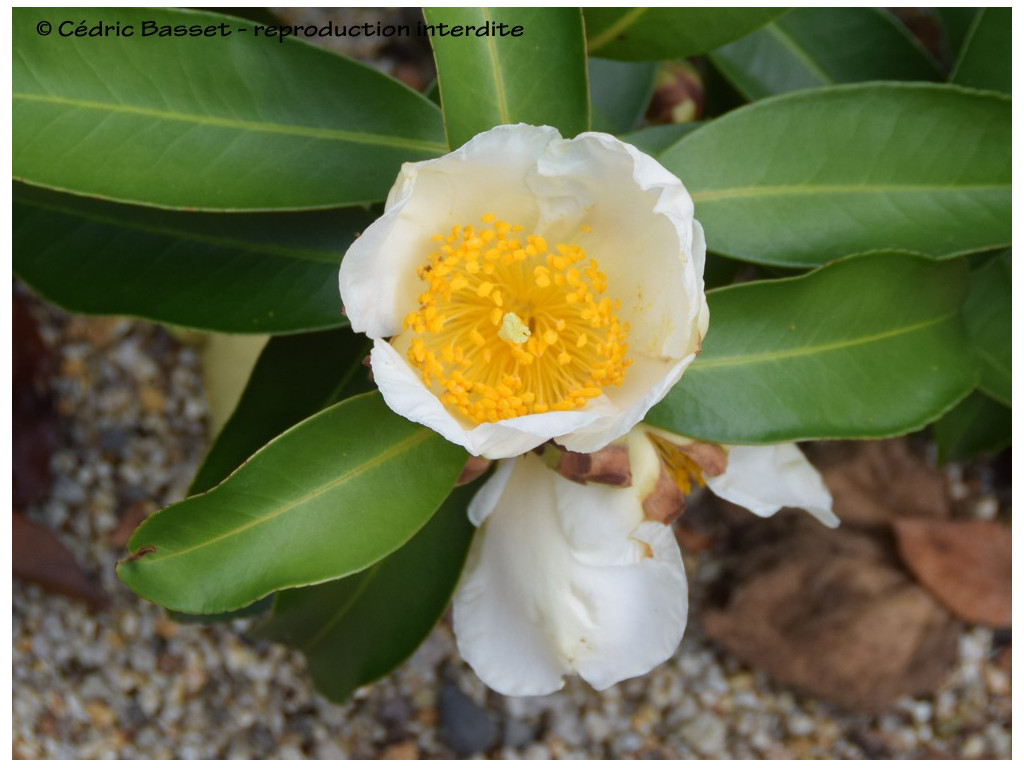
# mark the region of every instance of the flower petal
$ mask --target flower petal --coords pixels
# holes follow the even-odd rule
[[[707,486],[719,497],[744,507],[762,517],[771,516],[783,507],[796,507],[805,509],[827,527],[836,528],[840,522],[832,510],[832,498],[820,475],[794,443],[762,446],[725,446],[728,452],[728,461],[725,472],[717,477],[707,478]]]
[[[501,463],[512,468],[500,481],[500,495],[483,488],[490,511],[476,536],[454,602],[455,631],[461,654],[488,686],[507,695],[542,695],[562,688],[564,675],[576,672],[598,689],[646,672],[672,655],[682,636],[686,619],[686,581],[682,561],[671,528],[644,520],[640,501],[633,489],[571,483],[546,467],[539,458],[531,454]]]

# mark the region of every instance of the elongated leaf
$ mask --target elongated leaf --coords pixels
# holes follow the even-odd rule
[[[655,155],[666,149],[684,136],[701,127],[704,123],[698,122],[649,126],[629,133],[623,134],[620,138],[649,154]]]
[[[403,161],[432,157],[445,151],[440,114],[434,105],[394,80],[364,66],[293,39],[277,40],[257,36],[257,24],[236,18],[184,10],[119,8],[116,15],[122,30],[131,28],[132,36],[62,37],[60,20],[84,20],[87,28],[112,20],[111,14],[95,9],[16,8],[12,36],[14,45],[13,176],[37,185],[128,202],[191,209],[255,209],[341,206],[383,200]],[[148,21],[154,29],[195,26],[215,30],[215,37],[145,35]],[[50,23],[53,33],[44,37],[36,27]]]
[[[1011,94],[1012,25],[1011,7],[982,8],[977,15],[961,50],[951,78],[952,83]]]
[[[588,69],[593,130],[611,133],[621,133],[634,129],[643,116],[650,101],[654,88],[657,65],[652,62],[621,62],[593,57],[589,59]]]
[[[449,491],[464,462],[465,452],[431,431],[402,419],[387,408],[379,394],[368,394],[346,400],[305,421],[274,440],[217,488],[162,510],[145,521],[128,542],[132,556],[118,564],[120,578],[140,596],[174,610],[195,614],[228,611],[243,607],[273,591],[335,579],[366,568],[400,547],[425,523]]]
[[[983,267],[972,273],[970,291],[964,307],[964,313],[968,331],[976,352],[981,378],[980,388],[986,394],[1007,406],[1011,406],[1011,323],[1012,309],[1010,252],[1005,252],[990,261]]]
[[[1011,438],[1011,410],[976,390],[935,424],[935,433],[940,463],[970,459],[980,454],[997,450],[1010,444]]]
[[[685,57],[707,52],[745,35],[785,12],[783,8],[613,8],[591,7],[585,9],[588,49],[591,54],[607,58],[638,61],[646,61]]]
[[[338,266],[349,243],[375,217],[365,209],[347,209],[269,214],[235,214],[187,213],[124,205],[16,185],[13,219],[14,269],[21,278],[48,299],[72,311],[89,314],[124,314],[185,327],[236,333],[283,333],[344,325],[337,285]]]
[[[878,253],[846,259],[801,277],[731,286],[708,293],[712,323],[702,352],[667,398],[649,413],[648,422],[673,431],[721,443],[771,443],[803,439],[884,437],[921,428],[950,408],[976,385],[976,375],[959,314],[965,291],[966,266],[963,260],[941,262],[910,254]]]
[[[977,15],[981,9],[977,8],[968,8],[944,7],[940,6],[932,9],[940,22],[944,39],[945,60],[951,63],[957,59],[964,43]]]
[[[939,80],[938,65],[910,33],[885,10],[870,8],[834,8],[799,8],[771,22],[760,29],[711,53],[712,61],[744,95],[753,100],[796,90],[840,83],[849,83],[873,80]]]
[[[465,510],[475,489],[475,485],[456,489],[436,514],[408,544],[368,569],[350,577],[315,586],[285,591],[277,596],[271,618],[256,628],[255,635],[291,645],[304,653],[318,690],[330,699],[341,704],[357,688],[384,676],[412,654],[443,613],[457,582],[474,531]]]
[[[348,329],[335,330],[271,338],[261,354],[235,410],[218,435],[192,482],[190,494],[205,492],[222,481],[267,442],[302,420],[329,406],[372,388],[363,360],[369,352],[370,342],[363,336]]]
[[[465,34],[460,36],[435,34],[431,36],[449,145],[454,148],[462,145],[475,135],[497,125],[522,122],[537,125],[552,125],[568,138],[588,129],[590,121],[586,63],[582,23],[579,8],[424,8],[426,22],[441,31],[441,24],[464,28]],[[502,23],[509,34],[478,35],[480,29],[491,30]],[[516,26],[521,28],[519,36],[511,33]]]
[[[705,228],[709,249],[736,258],[779,265],[814,266],[844,255],[886,248],[911,250],[939,257],[1006,246],[1010,241],[1010,182],[1011,113],[1009,98],[943,85],[889,83],[855,85],[803,91],[758,102],[717,119],[686,137],[660,155],[661,162],[683,180],[696,202],[696,215]]]

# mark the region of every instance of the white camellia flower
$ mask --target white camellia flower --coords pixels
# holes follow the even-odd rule
[[[830,528],[839,523],[831,509],[831,497],[818,474],[795,445],[731,446],[703,443],[642,425],[618,443],[628,445],[629,487],[577,483],[560,475],[534,453],[501,462],[470,505],[470,519],[479,527],[454,599],[454,627],[460,653],[489,687],[506,695],[543,695],[562,688],[564,675],[577,673],[598,690],[646,672],[671,657],[683,635],[687,610],[686,578],[681,557],[669,524],[682,509],[682,497],[695,484],[706,484],[717,494],[765,517],[785,506],[804,507]]]
[[[544,695],[562,688],[564,675],[577,673],[598,690],[646,672],[670,657],[682,639],[687,613],[687,588],[683,562],[670,526],[644,519],[643,493],[652,491],[658,472],[633,477],[633,486],[623,488],[577,483],[562,477],[532,453],[503,461],[470,505],[470,518],[478,527],[454,601],[454,627],[460,653],[489,687],[506,695]]]
[[[693,203],[681,182],[649,156],[607,134],[587,133],[566,141],[551,127],[505,125],[480,134],[458,150],[435,160],[405,164],[388,198],[384,214],[353,243],[340,266],[340,291],[351,326],[375,339],[371,360],[374,378],[389,406],[404,417],[427,426],[476,455],[497,459],[519,455],[551,439],[576,452],[596,451],[629,431],[668,392],[697,354],[709,321],[703,286],[705,247],[702,229],[693,217]]]

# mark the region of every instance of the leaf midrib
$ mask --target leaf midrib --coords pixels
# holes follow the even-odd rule
[[[376,574],[385,563],[387,559],[379,561],[366,570],[360,573],[361,581],[353,592],[328,621],[306,642],[300,646],[304,653],[310,653],[349,612],[371,585]]]
[[[496,102],[500,124],[506,124],[510,123],[508,102],[497,49],[492,37],[488,36],[485,40],[485,44],[491,63],[491,68],[493,75]],[[485,25],[489,25],[492,20],[487,8],[480,8],[482,18]]]
[[[629,10],[625,13],[602,32],[592,38],[587,47],[589,52],[593,53],[603,47],[635,23],[643,15],[650,9],[646,7],[636,7]]]
[[[831,343],[762,352],[752,354],[706,359],[697,358],[691,365],[688,372],[697,370],[777,362],[787,359],[810,356],[873,343],[887,339],[910,334],[941,323],[958,316],[960,312],[952,312],[927,320],[878,333]]]
[[[380,146],[422,151],[434,154],[442,154],[448,151],[447,145],[424,140],[327,128],[245,120],[162,110],[153,108],[93,101],[46,94],[14,93],[14,101],[27,101],[116,114],[147,117],[174,122],[182,122],[205,126],[231,129],[243,132],[265,133]]]
[[[342,484],[376,467],[395,456],[432,437],[434,433],[422,427],[418,432],[396,444],[382,453],[356,466],[342,475],[294,501],[253,520],[189,547],[160,556],[158,551],[143,556],[139,563],[152,564],[165,561],[200,550],[226,539],[240,534],[254,527],[262,525],[278,517],[327,493]],[[222,484],[205,494],[207,500],[220,491],[226,486]],[[145,541],[132,548],[134,552],[147,545]]]
[[[115,216],[105,216],[86,213],[75,208],[15,198],[15,203],[38,209],[68,216],[85,221],[150,235],[169,237],[175,239],[258,254],[316,263],[338,265],[341,260],[340,255],[308,249],[289,248],[265,245],[249,241],[225,237],[201,235],[189,230],[181,230],[170,227],[151,226],[128,220],[120,219]]]
[[[814,195],[825,194],[860,194],[932,192],[941,191],[1009,191],[1012,185],[1008,182],[1004,184],[936,184],[932,185],[910,184],[872,184],[820,185],[756,186],[725,188],[691,192],[692,199],[696,202],[713,202],[735,198]]]
[[[763,27],[767,32],[776,38],[785,48],[789,49],[794,56],[808,71],[819,79],[822,85],[834,84],[835,80],[822,69],[817,64],[806,49],[799,43],[791,31],[782,29],[778,22],[771,22]]]

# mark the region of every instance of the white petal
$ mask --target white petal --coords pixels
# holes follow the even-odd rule
[[[539,196],[556,202],[542,207],[541,229],[555,234],[561,230],[570,238],[581,224],[591,225],[593,232],[576,238],[609,278],[607,295],[622,300],[621,318],[630,324],[630,352],[656,358],[681,358],[697,350],[692,329],[705,304],[703,289],[704,237],[695,238],[692,200],[680,180],[653,159],[607,133],[585,133],[572,140],[555,144],[538,162],[538,176],[532,187]]]
[[[672,531],[664,525],[644,521],[639,497],[631,490],[572,483],[550,470],[533,454],[503,463],[513,468],[500,482],[503,491],[495,504],[489,497],[490,513],[476,536],[454,602],[455,630],[460,652],[486,684],[505,695],[541,695],[560,689],[564,674],[577,673],[601,690],[623,679],[643,674],[672,655],[682,636],[686,619],[686,587],[684,567]]]
[[[763,446],[725,446],[728,452],[727,470],[720,476],[707,479],[707,485],[718,496],[746,508],[762,517],[771,516],[783,507],[796,507],[805,509],[830,529],[838,526],[840,521],[832,511],[832,498],[820,475],[794,443]]]

